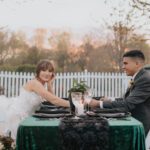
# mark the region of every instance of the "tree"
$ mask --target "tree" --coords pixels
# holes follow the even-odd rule
[[[47,31],[47,30],[43,28],[39,28],[35,30],[35,33],[33,37],[33,42],[34,44],[33,45],[40,49],[44,48],[45,44],[46,37]]]
[[[52,30],[51,35],[48,39],[49,43],[53,50],[57,51],[58,50],[64,50],[68,51],[71,45],[71,34],[69,32],[63,31],[64,32],[60,31],[62,32],[57,31],[53,31]]]
[[[90,56],[91,54],[94,50],[94,46],[93,46],[91,37],[89,35],[85,35],[84,40],[83,38],[83,43],[80,47],[79,56],[79,58],[77,62],[82,71],[85,71],[83,70],[88,69],[88,65],[90,60]]]
[[[150,49],[149,51],[150,47],[149,44],[147,42],[147,37],[146,39],[145,35],[134,34],[130,40],[128,44],[128,48],[129,50],[132,49],[139,49],[143,51],[145,55],[146,59],[146,63],[150,63]]]
[[[115,71],[114,66],[114,64],[113,64],[111,59],[108,54],[109,52],[108,46],[107,48],[105,45],[98,45],[98,47],[94,48],[92,52],[89,56],[88,66],[87,69],[92,72],[111,72]]]
[[[144,13],[148,13],[147,12],[149,13],[150,9],[150,0],[132,0],[132,6],[136,8]]]
[[[125,50],[128,46],[128,41],[130,40],[129,33],[130,35],[133,31],[131,30],[133,29],[124,25],[120,22],[116,23],[110,28],[112,30],[113,34],[113,39],[111,45],[109,41],[108,44],[109,46],[110,44],[111,52],[108,54],[111,54],[112,57],[114,62],[115,62],[115,65],[118,66],[118,70],[121,71],[122,69],[122,57]]]
[[[40,57],[39,53],[39,49],[37,47],[33,46],[34,47],[30,47],[26,52],[26,57],[24,61],[24,64],[37,64],[37,62],[38,62]]]
[[[22,62],[22,60],[21,60],[22,58],[18,58],[19,55],[20,57],[20,53],[21,53],[29,48],[29,44],[28,46],[27,41],[25,34],[23,32],[19,31],[20,32],[9,32],[9,36],[7,44],[9,53],[8,56],[9,56],[5,62],[5,64],[8,64],[6,65],[11,64],[9,65],[14,66]]]
[[[112,64],[114,64],[116,69],[116,71],[122,72],[122,56],[126,48],[128,48],[128,43],[132,37],[137,27],[134,21],[135,21],[136,15],[134,9],[135,8],[129,7],[128,10],[124,9],[128,6],[126,2],[122,1],[121,0],[118,7],[114,7],[113,6],[112,11],[110,14],[112,21],[106,22],[106,26],[107,26],[109,31],[110,31],[109,37],[107,43],[107,47],[108,47],[110,51],[108,53],[110,57],[110,60],[112,60]]]
[[[71,48],[71,40],[70,42],[71,37],[70,33],[66,32],[60,32],[62,33],[57,32],[53,32],[51,36],[50,38],[49,36],[49,40],[48,38],[50,44],[52,48],[55,52],[55,58],[54,58],[56,62],[58,67],[59,67],[59,71],[66,71],[69,63],[70,63],[70,57],[69,53]]]
[[[9,48],[11,52],[12,57],[15,57],[20,51],[28,48],[28,44],[26,42],[26,37],[24,33],[22,32],[12,32],[10,36],[8,44],[9,46]]]
[[[9,56],[8,41],[8,33],[5,31],[0,31],[0,64],[1,66],[4,62]]]

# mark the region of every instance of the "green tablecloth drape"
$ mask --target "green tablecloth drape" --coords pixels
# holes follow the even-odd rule
[[[17,150],[61,150],[60,144],[59,133],[58,128],[60,121],[59,119],[45,119],[41,120],[37,118],[32,117],[28,117],[22,122],[21,123],[18,129],[17,138],[16,145],[17,143]],[[110,138],[109,149],[112,150],[145,150],[145,136],[144,129],[142,123],[131,117],[129,117],[125,120],[121,120],[113,119],[109,120],[110,132]]]

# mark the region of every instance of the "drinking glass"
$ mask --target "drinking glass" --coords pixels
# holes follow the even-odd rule
[[[87,89],[84,93],[84,100],[85,106],[87,103],[87,112],[89,112],[89,103],[91,102],[93,94],[93,90],[91,89]]]
[[[82,97],[82,93],[80,92],[72,92],[71,94],[73,105],[74,103],[75,109],[75,115],[78,116],[83,114],[84,112],[84,106]]]

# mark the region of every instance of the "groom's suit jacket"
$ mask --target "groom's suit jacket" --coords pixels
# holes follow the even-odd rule
[[[106,108],[122,108],[126,110],[127,111],[131,112],[132,116],[138,120],[142,122],[145,130],[146,135],[150,129],[150,72],[145,70],[146,69],[141,69],[135,77],[135,78],[130,88],[128,88],[122,100],[116,101],[118,100],[114,101],[110,102],[111,101],[104,101],[103,103],[103,107]]]

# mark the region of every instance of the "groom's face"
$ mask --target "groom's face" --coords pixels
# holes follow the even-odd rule
[[[130,57],[124,57],[123,60],[123,66],[122,67],[125,72],[128,76],[132,76],[138,71],[139,67],[139,61],[138,63],[137,59]]]

